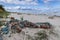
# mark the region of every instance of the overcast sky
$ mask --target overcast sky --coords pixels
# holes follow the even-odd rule
[[[60,12],[60,0],[0,0],[0,4],[2,4],[7,11],[17,12],[21,12],[32,13],[43,13],[50,12],[48,13],[52,12],[56,12],[54,11],[59,12]]]

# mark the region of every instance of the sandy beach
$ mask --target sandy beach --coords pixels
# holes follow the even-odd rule
[[[46,30],[46,31],[49,36],[49,40],[60,40],[60,21],[60,17],[56,16],[54,16],[53,15],[53,19],[48,17],[52,17],[52,16],[44,15],[29,15],[25,14],[19,15],[15,14],[13,15],[9,15],[15,17],[15,19],[19,19],[19,21],[22,16],[24,19],[25,20],[27,20],[34,23],[39,22],[48,22],[52,24],[54,28],[54,32],[59,35],[59,36],[51,35],[53,34],[49,35],[48,32],[50,30]],[[29,35],[34,36],[34,33],[36,33],[41,30],[42,30],[44,29],[36,28],[25,28],[21,30],[23,31],[22,32],[18,34],[12,34],[11,37],[6,36],[8,37],[5,36],[4,40],[6,39],[7,40],[29,40],[27,39],[26,39],[26,35]]]
[[[60,40],[60,0],[0,0],[0,40]]]

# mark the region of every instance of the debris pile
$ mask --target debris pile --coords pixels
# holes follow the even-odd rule
[[[27,27],[30,28],[38,28],[47,29],[51,29],[52,25],[49,25],[51,24],[46,22],[44,23],[34,23],[27,20],[21,20],[23,21],[19,20],[18,20],[14,18],[12,16],[10,21],[6,21],[0,22],[0,31],[2,31],[2,34],[8,34],[11,30],[11,33],[19,33],[23,30],[22,29]]]

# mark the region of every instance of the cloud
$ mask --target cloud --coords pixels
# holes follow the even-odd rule
[[[37,0],[0,0],[1,2],[13,4],[17,4],[28,5],[38,5]]]
[[[31,10],[29,11],[35,10],[39,11],[43,10],[41,11],[48,10],[50,9],[46,7],[43,8],[37,7],[25,6],[7,6],[4,8],[8,11],[9,9],[10,11],[13,10],[13,11],[16,10],[20,11],[21,10]]]
[[[10,7],[3,7],[7,10],[16,10],[20,8],[20,6],[12,6],[14,7],[8,6]]]
[[[14,7],[8,6],[10,7],[4,7],[5,9],[10,10],[17,10],[28,9],[34,9],[30,7],[20,6],[12,6]]]
[[[54,0],[43,0],[44,3],[48,3],[49,2]]]
[[[60,2],[60,0],[43,0],[44,3],[48,3],[52,1]]]
[[[44,3],[55,2],[60,2],[60,0],[43,0]]]

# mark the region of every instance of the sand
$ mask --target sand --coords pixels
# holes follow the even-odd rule
[[[52,19],[47,18],[51,16],[45,15],[28,15],[24,14],[20,15],[14,14],[13,15],[9,15],[15,17],[15,19],[19,19],[19,21],[22,16],[24,19],[24,20],[28,20],[34,23],[39,22],[47,22],[51,23],[54,27],[54,32],[58,34],[59,36],[55,36],[51,34],[50,36],[49,34],[49,40],[60,40],[60,21],[60,17],[53,16],[55,17]],[[4,40],[28,40],[26,38],[26,34],[28,34],[32,36],[34,36],[34,32],[35,33],[41,30],[40,28],[36,29],[38,28],[26,28],[21,30],[23,30],[23,32],[19,34],[15,33],[17,34],[12,34],[12,37],[9,37],[5,35],[5,36]],[[47,32],[47,34],[48,34],[48,33]]]

